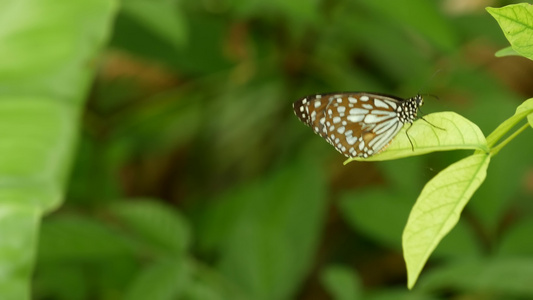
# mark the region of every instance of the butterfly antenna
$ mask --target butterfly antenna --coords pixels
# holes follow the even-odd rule
[[[429,79],[426,80],[426,81],[419,90],[417,94],[421,95],[420,94],[420,91],[426,89],[429,84],[433,79],[436,75],[442,71],[442,69],[438,69],[431,75]],[[426,94],[424,95],[433,96],[438,99],[439,98],[435,96],[430,94]]]
[[[437,95],[433,94],[426,93],[421,95],[426,96],[427,96],[435,98],[438,102],[440,99]]]

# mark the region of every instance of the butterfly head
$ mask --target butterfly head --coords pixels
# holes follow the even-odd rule
[[[424,104],[423,97],[419,94],[417,94],[413,99],[416,103],[418,108],[422,106]]]
[[[413,123],[417,118],[417,114],[419,109],[423,104],[423,97],[419,94],[415,96],[404,101],[400,104],[400,108],[398,110],[398,117],[401,123]]]

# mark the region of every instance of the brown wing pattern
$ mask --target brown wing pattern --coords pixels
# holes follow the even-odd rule
[[[293,104],[294,110],[299,119],[310,127],[343,154],[348,157],[368,157],[385,149],[406,122],[412,122],[416,116],[416,111],[423,101],[420,96],[405,100],[383,95],[364,93],[344,93],[340,94],[316,95],[303,98]]]

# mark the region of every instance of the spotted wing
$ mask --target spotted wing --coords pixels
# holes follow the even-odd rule
[[[364,94],[342,95],[334,98],[326,115],[326,124],[328,128],[328,138],[338,151],[349,157],[367,157],[384,150],[399,131],[404,124],[399,121],[397,109],[401,100],[380,95],[368,94]]]
[[[313,129],[315,133],[326,139],[327,133],[325,126],[325,113],[327,108],[331,101],[327,100],[327,95],[315,95],[311,96],[305,97],[293,103],[293,108],[295,113],[300,120],[305,124]]]
[[[398,113],[402,99],[377,94],[361,93],[347,93],[341,94],[322,95],[300,99],[300,104],[295,106],[295,110],[301,110],[300,115],[296,112],[300,120],[313,128],[316,133],[320,135],[340,152],[348,157],[368,157],[385,149],[403,126],[398,117]],[[302,111],[301,105],[308,105]]]

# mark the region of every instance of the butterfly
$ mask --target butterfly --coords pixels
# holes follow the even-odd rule
[[[384,150],[405,124],[412,124],[417,118],[418,109],[423,105],[423,97],[419,94],[411,98],[407,99],[382,94],[359,92],[354,93],[320,94],[305,97],[293,103],[293,108],[296,115],[302,122],[310,127],[319,135],[332,145],[341,153],[350,158],[355,157],[367,158]]]

